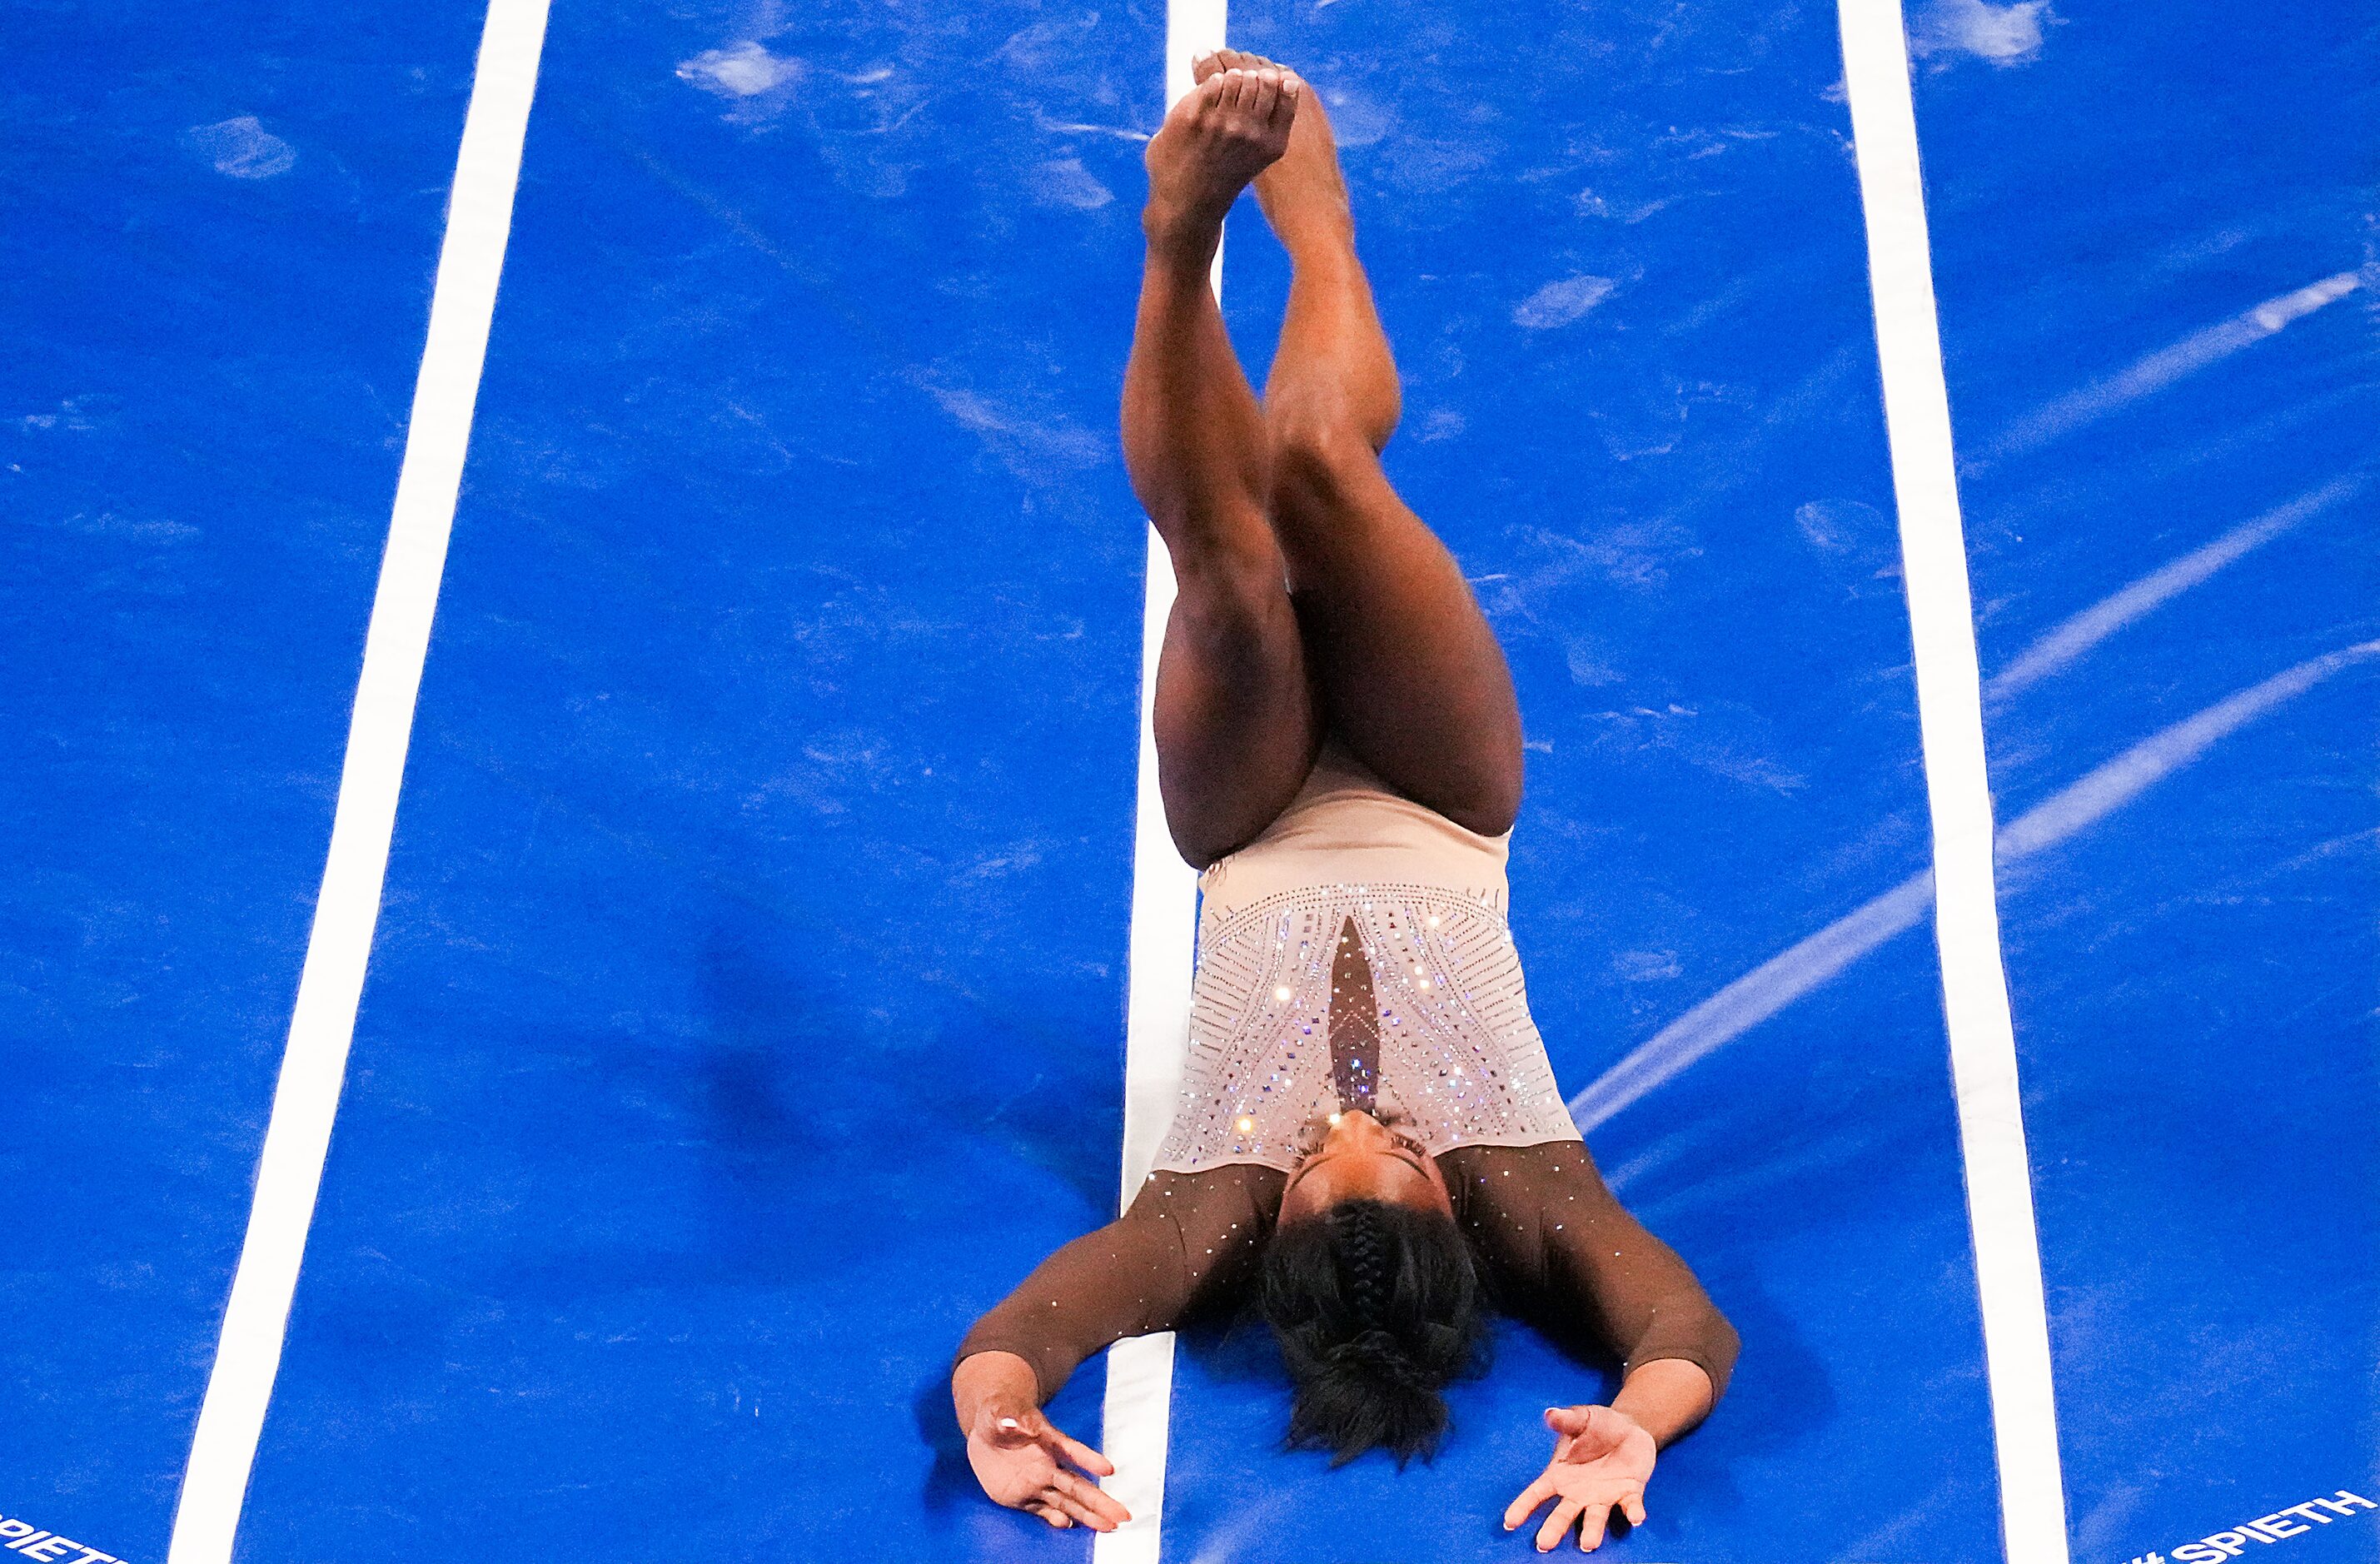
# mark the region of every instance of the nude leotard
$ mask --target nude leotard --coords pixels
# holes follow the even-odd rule
[[[1402,1122],[1431,1152],[1447,1182],[1456,1221],[1482,1259],[1500,1303],[1588,1351],[1616,1354],[1624,1371],[1662,1357],[1696,1363],[1723,1392],[1737,1352],[1737,1337],[1682,1261],[1613,1199],[1568,1116],[1528,1008],[1505,918],[1507,838],[1480,836],[1387,789],[1336,746],[1326,746],[1300,795],[1267,832],[1201,876],[1200,959],[1184,1083],[1154,1171],[1120,1218],[1059,1249],[968,1332],[957,1356],[999,1351],[1026,1359],[1046,1400],[1089,1354],[1121,1338],[1160,1331],[1232,1307],[1247,1294],[1309,1126],[1343,1104],[1369,1106]]]
[[[1187,1173],[1234,1162],[1291,1170],[1311,1144],[1312,1125],[1341,1108],[1361,1106],[1393,1117],[1435,1157],[1462,1146],[1524,1146],[1578,1140],[1527,1004],[1519,958],[1506,922],[1508,837],[1484,837],[1390,792],[1336,745],[1324,749],[1301,794],[1262,835],[1202,875],[1199,950],[1185,1078],[1156,1168]],[[1368,1046],[1352,1073],[1346,1063],[1351,1035]],[[1343,1042],[1336,1080],[1330,1039],[1335,1031]]]

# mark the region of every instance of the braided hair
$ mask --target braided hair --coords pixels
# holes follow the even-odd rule
[[[1375,1447],[1387,1448],[1402,1466],[1414,1456],[1433,1456],[1450,1421],[1440,1390],[1485,1358],[1485,1302],[1469,1248],[1450,1216],[1372,1200],[1349,1200],[1277,1231],[1264,1255],[1257,1302],[1279,1344],[1295,1390],[1287,1444],[1329,1449],[1337,1466]]]

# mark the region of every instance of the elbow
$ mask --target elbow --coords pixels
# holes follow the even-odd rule
[[[1725,1394],[1741,1350],[1741,1335],[1729,1320],[1713,1306],[1710,1310],[1707,1358],[1705,1367],[1711,1379],[1711,1405],[1714,1410]]]

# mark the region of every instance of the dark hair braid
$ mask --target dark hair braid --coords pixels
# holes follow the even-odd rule
[[[1355,1199],[1277,1231],[1264,1256],[1260,1302],[1296,1388],[1287,1442],[1330,1449],[1338,1465],[1376,1446],[1390,1449],[1399,1462],[1433,1454],[1449,1424],[1441,1389],[1484,1357],[1485,1313],[1471,1254],[1451,1217],[1374,1201]]]
[[[1361,1202],[1343,1206],[1338,1218],[1339,1262],[1346,1279],[1353,1315],[1357,1321],[1367,1325],[1380,1318],[1386,1309],[1390,1292],[1388,1243],[1383,1215],[1390,1207],[1376,1202]],[[1386,1335],[1378,1331],[1366,1331],[1366,1336]]]

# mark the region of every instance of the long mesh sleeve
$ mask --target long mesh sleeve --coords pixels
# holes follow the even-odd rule
[[[1520,1304],[1562,1334],[1584,1330],[1621,1356],[1624,1373],[1650,1361],[1670,1357],[1696,1364],[1711,1377],[1715,1401],[1724,1391],[1741,1343],[1683,1260],[1626,1211],[1612,1195],[1582,1143],[1562,1142],[1524,1147],[1459,1147],[1440,1158],[1460,1220],[1487,1255],[1509,1303]]]
[[[1272,1229],[1285,1179],[1280,1171],[1257,1165],[1232,1164],[1194,1174],[1161,1171],[1152,1175],[1122,1218],[1062,1247],[1042,1263],[1002,1303],[979,1319],[964,1339],[957,1359],[993,1350],[1014,1353],[1031,1364],[1042,1400],[1055,1394],[1083,1360],[1120,1339],[1172,1328],[1207,1305],[1238,1295],[1252,1279],[1264,1239]]]

